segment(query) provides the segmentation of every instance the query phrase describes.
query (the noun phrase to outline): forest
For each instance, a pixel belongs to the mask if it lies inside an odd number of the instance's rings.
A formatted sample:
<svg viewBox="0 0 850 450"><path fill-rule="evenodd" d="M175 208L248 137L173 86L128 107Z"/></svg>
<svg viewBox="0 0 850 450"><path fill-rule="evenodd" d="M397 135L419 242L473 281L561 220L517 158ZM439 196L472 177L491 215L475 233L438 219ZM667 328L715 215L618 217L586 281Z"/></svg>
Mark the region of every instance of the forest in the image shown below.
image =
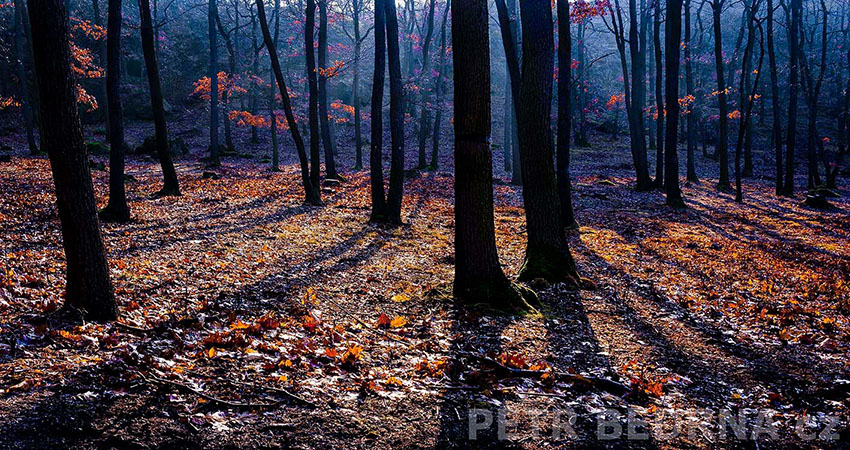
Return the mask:
<svg viewBox="0 0 850 450"><path fill-rule="evenodd" d="M850 443L850 2L836 0L0 0L0 449L464 448L839 449Z"/></svg>

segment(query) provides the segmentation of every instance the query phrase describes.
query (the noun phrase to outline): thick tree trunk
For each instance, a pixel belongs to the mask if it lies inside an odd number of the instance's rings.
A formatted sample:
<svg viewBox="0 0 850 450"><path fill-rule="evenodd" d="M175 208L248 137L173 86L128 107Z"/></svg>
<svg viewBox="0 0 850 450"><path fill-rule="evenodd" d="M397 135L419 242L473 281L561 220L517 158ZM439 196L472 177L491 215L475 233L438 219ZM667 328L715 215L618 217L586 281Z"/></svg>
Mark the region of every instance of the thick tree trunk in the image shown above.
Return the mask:
<svg viewBox="0 0 850 450"><path fill-rule="evenodd" d="M220 165L218 131L218 118L219 114L218 101L218 87L217 48L217 36L215 23L215 19L218 14L216 0L209 0L208 7L208 28L210 52L209 65L209 76L211 80L210 87L210 159L211 165L216 166Z"/></svg>
<svg viewBox="0 0 850 450"><path fill-rule="evenodd" d="M24 42L25 30L24 21L25 9L24 0L14 0L15 14L15 39L16 61L17 72L20 84L20 90L22 109L29 151L31 155L39 154L39 149L35 137L34 122L31 99L30 100L28 85L28 79L24 65L25 57Z"/></svg>
<svg viewBox="0 0 850 450"><path fill-rule="evenodd" d="M112 285L110 280L105 248L101 237L91 177L78 112L76 96L76 85L71 73L71 60L68 39L68 18L63 0L29 0L28 6L33 32L32 42L37 84L42 96L50 101L40 103L41 118L48 126L44 127L42 139L50 160L57 199L57 209L61 225L66 262L66 304L82 311L85 317L91 320L113 320L117 315Z"/></svg>
<svg viewBox="0 0 850 450"><path fill-rule="evenodd" d="M390 83L390 116L391 138L391 162L390 179L387 200L387 211L388 221L393 224L401 224L401 213L403 192L404 170L404 101L402 88L401 69L399 53L398 19L394 1L388 0L384 4L385 9L387 49Z"/></svg>
<svg viewBox="0 0 850 450"><path fill-rule="evenodd" d="M309 164L303 140L293 113L288 92L283 76L275 44L269 31L263 4L263 0L256 0L259 21L264 39L270 58L273 71L278 85L287 122L291 134L299 157L301 167L302 181L305 191L305 202L314 205L321 205L320 192L317 185L312 184L310 174Z"/></svg>
<svg viewBox="0 0 850 450"><path fill-rule="evenodd" d="M646 190L651 186L651 182L648 170L648 164L646 146L646 136L644 128L644 106L646 102L646 49L644 32L645 20L638 21L636 0L629 0L629 10L630 22L628 43L632 69L631 90L632 99L630 107L632 109L633 125L631 139L637 161L636 160L637 180L636 189L640 191Z"/></svg>
<svg viewBox="0 0 850 450"><path fill-rule="evenodd" d="M549 3L536 0L522 0L521 7L523 38L523 71L520 86L520 93L517 97L519 126L524 131L520 135L520 152L524 183L523 194L527 223L528 243L525 258L518 277L522 280L544 279L550 282L566 282L576 288L580 286L580 280L564 234L553 162L554 152L550 118L551 112L554 63L554 39L552 11Z"/></svg>
<svg viewBox="0 0 850 450"><path fill-rule="evenodd" d="M108 117L111 140L110 151L109 197L108 204L100 213L101 218L105 221L127 222L130 218L130 212L127 201L125 189L124 158L125 138L123 116L123 107L120 96L121 73L120 68L121 48L122 0L109 0L108 7L106 89L107 103L110 111Z"/></svg>
<svg viewBox="0 0 850 450"><path fill-rule="evenodd" d="M782 136L782 125L780 109L777 64L775 52L774 33L774 7L773 0L767 0L767 43L771 80L771 93L773 122L772 127L772 139L775 152L775 195L781 195L784 190L783 185Z"/></svg>
<svg viewBox="0 0 850 450"><path fill-rule="evenodd" d="M328 100L327 89L328 81L327 72L328 66L327 62L328 44L327 30L328 26L327 7L327 0L318 0L319 4L319 11L318 62L319 67L318 86L319 115L322 144L324 149L326 178L339 180L341 178L337 172L334 156L336 153L335 144L331 135L328 114Z"/></svg>
<svg viewBox="0 0 850 450"><path fill-rule="evenodd" d="M724 77L725 66L722 47L721 20L721 16L724 0L713 0L711 4L713 12L714 48L717 82L717 93L719 108L719 135L715 153L719 160L720 167L719 174L718 189L723 190L730 190L728 151L728 125L727 88Z"/></svg>
<svg viewBox="0 0 850 450"><path fill-rule="evenodd" d="M157 60L154 48L153 26L151 17L149 0L138 0L141 20L141 38L144 56L148 77L150 93L154 119L157 153L162 169L164 180L164 186L155 196L180 196L178 181L169 146L168 134L163 103L161 84Z"/></svg>
<svg viewBox="0 0 850 450"><path fill-rule="evenodd" d="M370 154L370 182L372 207L370 220L376 222L383 222L387 220L387 208L384 183L383 170L383 102L386 67L386 31L384 2L389 0L375 0L374 21L375 48L373 80L371 96L371 131Z"/></svg>
<svg viewBox="0 0 850 450"><path fill-rule="evenodd" d="M570 144L572 115L571 104L571 54L570 13L568 0L557 0L557 17L559 29L558 36L558 91L557 151L556 166L557 186L560 203L560 212L562 225L569 228L578 228L573 211L570 172Z"/></svg>
<svg viewBox="0 0 850 450"><path fill-rule="evenodd" d="M304 38L305 43L306 66L308 85L309 117L308 122L310 134L310 157L311 165L310 172L311 182L318 190L320 186L320 134L319 123L317 71L316 67L314 41L315 22L316 0L307 0L306 7L306 17Z"/></svg>
<svg viewBox="0 0 850 450"><path fill-rule="evenodd" d="M666 177L664 181L666 196L666 203L673 208L681 208L685 206L679 185L678 148L678 125L680 105L678 101L680 62L679 56L681 40L681 30L682 0L667 0L667 21L665 27L665 39L666 69L665 83L666 109L666 144L665 155Z"/></svg>
<svg viewBox="0 0 850 450"><path fill-rule="evenodd" d="M484 303L502 309L512 307L521 297L505 276L500 265L495 242L492 177L492 158L489 142L491 114L488 17L486 0L457 0L452 4L453 34L453 45L454 73L455 181L455 264L454 297L469 303Z"/></svg>

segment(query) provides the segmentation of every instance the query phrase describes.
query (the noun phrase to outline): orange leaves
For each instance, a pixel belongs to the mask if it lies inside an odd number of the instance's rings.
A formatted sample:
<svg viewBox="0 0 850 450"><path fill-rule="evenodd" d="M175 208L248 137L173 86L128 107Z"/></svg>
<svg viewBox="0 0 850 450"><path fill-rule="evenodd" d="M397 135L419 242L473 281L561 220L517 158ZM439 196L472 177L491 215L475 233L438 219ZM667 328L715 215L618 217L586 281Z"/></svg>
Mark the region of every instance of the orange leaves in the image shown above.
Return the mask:
<svg viewBox="0 0 850 450"><path fill-rule="evenodd" d="M12 107L20 107L21 103L13 97L0 97L0 110L3 110Z"/></svg>
<svg viewBox="0 0 850 450"><path fill-rule="evenodd" d="M376 324L377 328L399 328L403 327L408 324L408 318L401 316L397 316L391 319L385 313L381 313Z"/></svg>
<svg viewBox="0 0 850 450"><path fill-rule="evenodd" d="M378 319L376 327L380 328L389 328L391 323L391 319L385 313L381 313L381 314Z"/></svg>
<svg viewBox="0 0 850 450"><path fill-rule="evenodd" d="M427 358L415 364L414 370L421 374L425 374L432 377L440 377L444 375L447 367L447 360L445 359L429 361Z"/></svg>
<svg viewBox="0 0 850 450"><path fill-rule="evenodd" d="M606 109L613 110L623 104L625 100L625 94L613 94L609 99L606 105Z"/></svg>
<svg viewBox="0 0 850 450"><path fill-rule="evenodd" d="M737 120L741 118L742 116L740 111L739 110L735 110L729 113L728 114L728 118L733 120Z"/></svg>
<svg viewBox="0 0 850 450"><path fill-rule="evenodd" d="M321 324L318 320L314 318L312 314L309 314L302 317L302 327L307 331L311 333L315 333L317 328Z"/></svg>
<svg viewBox="0 0 850 450"><path fill-rule="evenodd" d="M342 356L341 361L345 366L353 367L362 357L363 347L356 344L351 344Z"/></svg>
<svg viewBox="0 0 850 450"><path fill-rule="evenodd" d="M507 367L517 369L529 369L529 364L525 356L519 354L506 352L498 356L496 360L501 364Z"/></svg>
<svg viewBox="0 0 850 450"><path fill-rule="evenodd" d="M224 99L224 94L227 94L227 102L231 101L233 97L239 94L247 93L247 89L241 86L241 77L238 75L230 75L223 71L217 74L218 84L217 86L219 95ZM210 100L211 84L211 79L205 76L198 80L194 84L194 89L191 95L196 95L205 100Z"/></svg>
<svg viewBox="0 0 850 450"><path fill-rule="evenodd" d="M324 68L318 68L317 71L319 75L325 78L332 78L339 74L340 71L345 65L344 61L336 60L330 67Z"/></svg>

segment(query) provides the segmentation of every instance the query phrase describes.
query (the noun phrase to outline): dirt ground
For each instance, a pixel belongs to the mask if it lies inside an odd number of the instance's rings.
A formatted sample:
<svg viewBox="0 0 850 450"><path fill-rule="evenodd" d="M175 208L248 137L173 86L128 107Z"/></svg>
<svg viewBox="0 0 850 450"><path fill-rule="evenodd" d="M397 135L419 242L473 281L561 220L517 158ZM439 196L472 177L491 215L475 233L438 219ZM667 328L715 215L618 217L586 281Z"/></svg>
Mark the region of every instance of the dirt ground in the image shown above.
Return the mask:
<svg viewBox="0 0 850 450"><path fill-rule="evenodd" d="M622 142L596 136L591 147L574 149L572 169L579 229L569 239L581 273L598 288L574 293L559 285L532 284L542 299L540 311L514 316L458 307L450 298L453 269L453 185L450 148L444 148L441 171L411 175L405 186L404 227L385 228L369 224L368 172L351 172L353 149L340 148L346 182L323 185L324 207L303 207L293 151L285 138L283 173L268 172L268 138L249 145L245 130L237 130L242 157L226 157L218 179L203 179L204 134L193 130L189 116L171 134L184 137L194 153L176 159L183 196L150 200L161 183L157 162L134 154L127 162L132 223L102 226L120 311L120 324L83 323L62 309L64 262L48 160L25 156L19 135L1 138L16 149L10 162L0 163L0 431L0 448L704 448L848 448L850 393L850 207L846 177L832 210L816 210L773 195L769 155L756 153L757 178L745 179L743 205L715 189L717 162L698 155L699 183L682 187L688 208L678 212L665 207L662 192L634 192L628 150ZM511 185L496 147L496 238L506 274L515 276L524 255L525 227L520 188ZM108 171L92 171L99 205L105 205ZM150 125L131 124L127 139L138 145ZM407 165L416 158L410 144Z"/></svg>

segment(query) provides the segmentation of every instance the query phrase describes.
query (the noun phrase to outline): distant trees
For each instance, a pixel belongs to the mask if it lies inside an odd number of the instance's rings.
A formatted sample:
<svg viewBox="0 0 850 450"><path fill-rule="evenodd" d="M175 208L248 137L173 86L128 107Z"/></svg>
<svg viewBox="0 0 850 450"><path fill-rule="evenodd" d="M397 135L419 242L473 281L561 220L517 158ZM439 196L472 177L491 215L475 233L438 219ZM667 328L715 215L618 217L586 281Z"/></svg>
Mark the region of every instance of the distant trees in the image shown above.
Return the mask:
<svg viewBox="0 0 850 450"><path fill-rule="evenodd" d="M316 0L306 0L306 15L304 36L308 87L308 124L310 135L310 173L311 183L320 190L320 135L319 124L317 68L315 58L315 42L314 38L315 26Z"/></svg>
<svg viewBox="0 0 850 450"><path fill-rule="evenodd" d="M218 104L218 84L217 51L218 47L217 42L216 19L218 15L216 0L209 0L208 5L208 20L209 52L210 102L210 161L213 166L220 165L219 147L218 124L219 109Z"/></svg>
<svg viewBox="0 0 850 450"><path fill-rule="evenodd" d="M141 22L141 38L148 80L155 127L155 138L157 153L162 169L164 180L164 187L154 195L157 196L179 196L180 194L177 176L175 171L169 146L168 132L167 128L158 63L154 45L153 26L149 0L138 0ZM215 92L214 88L210 90Z"/></svg>
<svg viewBox="0 0 850 450"><path fill-rule="evenodd" d="M29 15L32 26L32 42L37 84L42 97L50 100L39 103L41 118L47 125L42 132L43 146L49 157L56 191L57 209L61 225L66 262L66 304L80 311L88 320L113 320L117 314L105 249L101 236L88 160L78 113L76 85L71 72L71 59L68 38L68 18L63 0L28 0Z"/></svg>
<svg viewBox="0 0 850 450"><path fill-rule="evenodd" d="M727 88L724 75L726 67L724 60L722 41L722 10L726 0L711 0L712 15L713 19L714 50L717 84L716 95L718 99L719 117L719 134L715 152L720 164L718 186L719 190L730 190L728 151L728 123Z"/></svg>
<svg viewBox="0 0 850 450"><path fill-rule="evenodd" d="M19 79L20 87L21 104L27 141L30 153L34 155L40 152L35 137L35 127L31 101L28 86L28 81L24 64L26 52L24 45L24 40L26 33L25 19L26 11L24 0L14 0L15 30L14 40L15 42L15 51L17 74Z"/></svg>
<svg viewBox="0 0 850 450"><path fill-rule="evenodd" d="M324 149L326 178L329 179L341 180L342 178L337 172L335 160L336 149L336 145L331 136L330 122L328 116L328 78L332 69L328 65L328 23L327 2L330 0L318 0L319 14L320 18L319 22L318 43L318 93L320 128L322 141L322 145Z"/></svg>

